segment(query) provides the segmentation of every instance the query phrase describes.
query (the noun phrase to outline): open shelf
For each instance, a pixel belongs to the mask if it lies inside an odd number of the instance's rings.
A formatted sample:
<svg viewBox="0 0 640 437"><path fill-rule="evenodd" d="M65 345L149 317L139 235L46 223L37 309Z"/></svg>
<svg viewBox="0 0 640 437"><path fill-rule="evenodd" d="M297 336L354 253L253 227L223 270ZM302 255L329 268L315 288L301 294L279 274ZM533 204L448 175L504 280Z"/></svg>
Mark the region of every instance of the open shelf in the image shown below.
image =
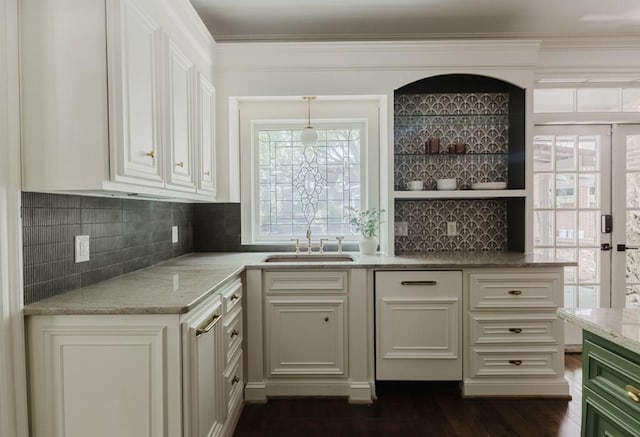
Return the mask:
<svg viewBox="0 0 640 437"><path fill-rule="evenodd" d="M524 189L507 189L503 190L452 190L430 191L395 191L394 196L396 200L417 200L440 199L476 199L499 198L506 198L525 197L526 193Z"/></svg>

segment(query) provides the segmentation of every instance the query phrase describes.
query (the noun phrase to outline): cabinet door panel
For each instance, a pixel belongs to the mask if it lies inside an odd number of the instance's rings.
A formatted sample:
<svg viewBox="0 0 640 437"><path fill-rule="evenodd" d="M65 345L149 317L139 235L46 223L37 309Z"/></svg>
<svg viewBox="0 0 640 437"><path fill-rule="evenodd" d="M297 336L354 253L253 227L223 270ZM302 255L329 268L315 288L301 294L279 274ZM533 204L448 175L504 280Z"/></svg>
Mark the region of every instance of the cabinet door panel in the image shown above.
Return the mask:
<svg viewBox="0 0 640 437"><path fill-rule="evenodd" d="M167 166L168 182L174 185L189 188L194 188L195 182L193 175L193 155L194 151L193 142L193 96L194 96L192 83L194 68L193 64L182 52L173 41L168 40L168 76L167 80L168 90L168 116L169 142L168 146L171 156Z"/></svg>
<svg viewBox="0 0 640 437"><path fill-rule="evenodd" d="M269 374L273 376L280 375L345 375L345 324L344 320L346 302L344 297L324 298L267 298L267 343Z"/></svg>
<svg viewBox="0 0 640 437"><path fill-rule="evenodd" d="M108 29L110 44L108 44L109 70L110 108L110 132L115 168L111 168L114 180L127 181L132 178L138 183L162 186L162 143L161 126L159 122L161 101L159 97L160 69L159 59L161 39L161 30L157 22L144 11L132 0L113 1L113 8L108 16Z"/></svg>
<svg viewBox="0 0 640 437"><path fill-rule="evenodd" d="M198 75L199 103L197 121L198 119L198 138L200 154L200 169L198 177L199 183L197 188L215 194L216 190L215 177L215 90L212 84L202 75Z"/></svg>

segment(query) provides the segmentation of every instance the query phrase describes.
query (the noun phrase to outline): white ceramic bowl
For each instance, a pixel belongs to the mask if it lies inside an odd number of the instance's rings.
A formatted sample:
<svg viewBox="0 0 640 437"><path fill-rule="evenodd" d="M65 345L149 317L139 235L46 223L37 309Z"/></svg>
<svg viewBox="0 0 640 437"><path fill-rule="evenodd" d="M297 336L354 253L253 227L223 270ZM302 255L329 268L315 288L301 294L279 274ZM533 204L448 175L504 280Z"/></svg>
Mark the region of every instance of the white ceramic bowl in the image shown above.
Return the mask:
<svg viewBox="0 0 640 437"><path fill-rule="evenodd" d="M414 191L418 191L423 190L424 186L424 185L423 181L420 180L417 180L413 181L407 182L407 188L410 190Z"/></svg>
<svg viewBox="0 0 640 437"><path fill-rule="evenodd" d="M454 177L449 179L438 179L436 182L437 190L456 190L457 188L457 181Z"/></svg>

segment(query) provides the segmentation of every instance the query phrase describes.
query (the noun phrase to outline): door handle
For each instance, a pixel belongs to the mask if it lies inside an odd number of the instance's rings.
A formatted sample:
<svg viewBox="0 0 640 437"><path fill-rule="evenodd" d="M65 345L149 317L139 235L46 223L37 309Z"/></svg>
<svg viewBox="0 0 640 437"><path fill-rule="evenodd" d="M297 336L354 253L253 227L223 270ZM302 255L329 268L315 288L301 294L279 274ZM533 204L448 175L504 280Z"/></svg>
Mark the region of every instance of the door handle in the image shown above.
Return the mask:
<svg viewBox="0 0 640 437"><path fill-rule="evenodd" d="M622 252L628 250L636 250L640 249L640 247L630 246L625 245L627 244L617 244L617 251Z"/></svg>

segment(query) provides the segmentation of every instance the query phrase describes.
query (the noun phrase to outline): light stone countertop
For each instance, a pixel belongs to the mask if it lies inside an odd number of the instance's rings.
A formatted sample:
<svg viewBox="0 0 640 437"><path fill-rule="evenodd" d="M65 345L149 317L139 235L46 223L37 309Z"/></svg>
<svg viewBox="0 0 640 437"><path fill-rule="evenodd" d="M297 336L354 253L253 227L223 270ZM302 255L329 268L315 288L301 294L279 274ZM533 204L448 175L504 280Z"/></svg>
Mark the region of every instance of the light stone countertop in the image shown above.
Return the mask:
<svg viewBox="0 0 640 437"><path fill-rule="evenodd" d="M602 308L598 309L562 308L558 308L558 314L559 318L564 319L573 324L579 327L625 348L633 352L640 354L640 309L629 308L621 309L612 309Z"/></svg>
<svg viewBox="0 0 640 437"><path fill-rule="evenodd" d="M447 252L393 256L375 255L369 257L350 252L355 261L325 262L287 262L267 263L262 261L271 253L244 252L240 253L193 253L169 260L162 263L33 303L24 308L24 315L42 315L137 314L180 314L188 312L210 295L218 290L246 269L271 269L294 268L318 269L353 268L387 269L451 269L495 267L541 267L575 265L575 263L550 259L538 256L506 252Z"/></svg>

